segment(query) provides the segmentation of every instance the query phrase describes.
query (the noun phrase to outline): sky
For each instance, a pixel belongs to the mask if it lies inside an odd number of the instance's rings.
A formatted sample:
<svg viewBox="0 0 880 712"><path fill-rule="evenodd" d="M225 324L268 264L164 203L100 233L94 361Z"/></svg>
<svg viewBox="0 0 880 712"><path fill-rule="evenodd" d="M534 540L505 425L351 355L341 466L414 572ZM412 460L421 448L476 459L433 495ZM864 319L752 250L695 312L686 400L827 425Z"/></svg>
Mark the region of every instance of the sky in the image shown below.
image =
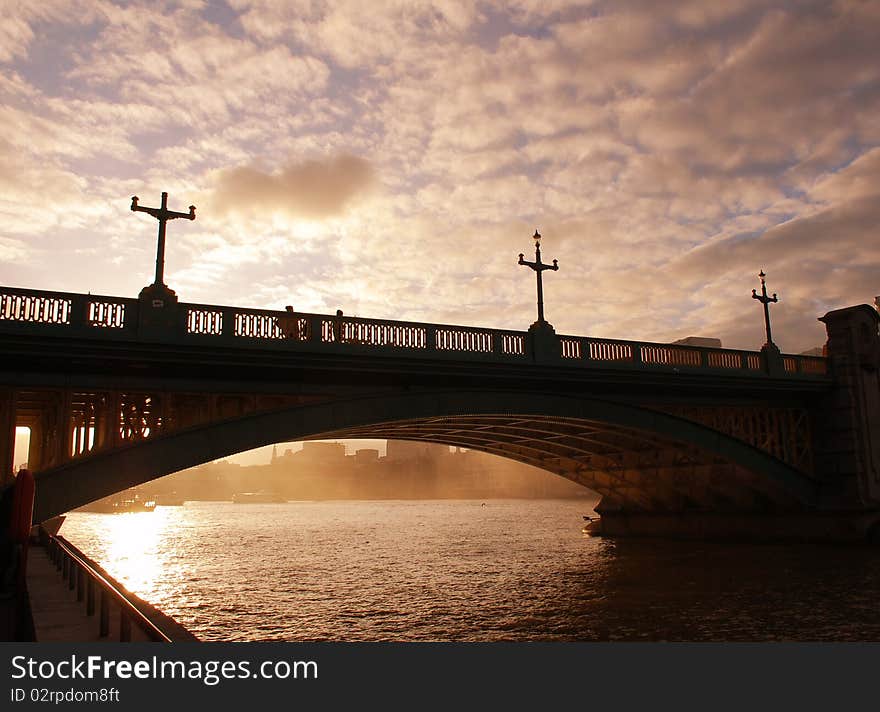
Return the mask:
<svg viewBox="0 0 880 712"><path fill-rule="evenodd" d="M515 264L520 251L533 256L532 232L541 231L544 259L559 259L560 272L545 273L546 316L559 333L660 341L698 335L720 337L726 347L758 349L764 340L761 306L750 297L761 268L781 302L771 307L775 340L785 352L799 352L825 341L818 317L833 308L871 302L880 291L880 41L880 2L806 2L597 0L582 2L344 2L250 0L116 3L94 0L3 1L0 23L0 284L134 297L153 278L156 220L129 210L131 195L154 207L166 190L172 210L197 205L197 220L170 222L165 277L183 301L321 312L525 330L535 317L534 273Z"/></svg>
<svg viewBox="0 0 880 712"><path fill-rule="evenodd" d="M771 306L774 341L789 354L824 343L819 316L832 309L874 301L880 283L880 2L851 0L813 2L601 0L428 1L248 0L114 3L103 0L0 1L0 285L134 297L154 278L156 220L128 209L135 194L145 206L158 206L164 190L174 211L196 205L196 220L169 222L165 278L182 301L305 311L525 330L536 317L534 272L516 264L520 251L533 258L532 232L540 230L544 260L559 259L559 272L544 272L545 315L560 334L666 342L694 335L720 338L726 347L757 349L765 342L761 305L750 297L761 269L781 301Z"/></svg>

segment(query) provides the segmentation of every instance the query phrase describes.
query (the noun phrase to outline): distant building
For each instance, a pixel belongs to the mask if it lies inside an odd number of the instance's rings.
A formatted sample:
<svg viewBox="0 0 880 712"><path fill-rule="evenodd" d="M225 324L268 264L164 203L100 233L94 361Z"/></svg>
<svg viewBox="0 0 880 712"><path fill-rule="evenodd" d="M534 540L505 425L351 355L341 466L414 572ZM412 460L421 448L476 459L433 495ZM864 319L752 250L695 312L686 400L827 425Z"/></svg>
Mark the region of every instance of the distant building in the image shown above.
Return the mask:
<svg viewBox="0 0 880 712"><path fill-rule="evenodd" d="M388 440L386 444L386 459L390 462L401 462L428 459L439 446L431 443L394 440Z"/></svg>
<svg viewBox="0 0 880 712"><path fill-rule="evenodd" d="M320 461L324 463L331 463L344 460L345 456L345 445L342 443L334 442L330 443L326 442L304 442L303 447L299 455L300 459L307 461Z"/></svg>
<svg viewBox="0 0 880 712"><path fill-rule="evenodd" d="M675 345L682 345L709 348L722 348L722 343L721 338L690 336L673 342L671 343Z"/></svg>
<svg viewBox="0 0 880 712"><path fill-rule="evenodd" d="M378 463L379 457L379 449L358 449L355 454L355 462L359 465L369 465Z"/></svg>

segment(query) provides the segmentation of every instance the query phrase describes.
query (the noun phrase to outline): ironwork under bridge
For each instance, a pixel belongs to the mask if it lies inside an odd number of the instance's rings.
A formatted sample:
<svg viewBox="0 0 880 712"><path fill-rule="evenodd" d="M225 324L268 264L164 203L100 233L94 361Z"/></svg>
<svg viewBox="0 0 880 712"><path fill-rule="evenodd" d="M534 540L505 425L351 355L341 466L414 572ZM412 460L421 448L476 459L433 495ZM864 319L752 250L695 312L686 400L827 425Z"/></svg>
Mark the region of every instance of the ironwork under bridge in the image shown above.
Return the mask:
<svg viewBox="0 0 880 712"><path fill-rule="evenodd" d="M834 311L821 318L828 330L827 358L732 350L446 325L274 311L178 302L172 291L162 299L146 290L136 299L0 287L0 462L5 480L12 478L15 427L30 427L29 467L36 473L35 521L41 521L112 493L185 468L267 444L304 439L381 438L430 441L476 449L531 464L578 482L600 493L603 530L611 534L725 535L851 539L870 535L880 517L880 415L878 313L867 304Z"/></svg>

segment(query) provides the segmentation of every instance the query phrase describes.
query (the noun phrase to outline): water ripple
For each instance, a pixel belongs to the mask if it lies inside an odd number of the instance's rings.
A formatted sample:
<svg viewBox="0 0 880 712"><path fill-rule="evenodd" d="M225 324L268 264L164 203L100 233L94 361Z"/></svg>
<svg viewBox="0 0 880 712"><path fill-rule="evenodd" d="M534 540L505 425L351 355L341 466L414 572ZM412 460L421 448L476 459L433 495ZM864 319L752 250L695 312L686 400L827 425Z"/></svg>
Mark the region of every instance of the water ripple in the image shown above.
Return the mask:
<svg viewBox="0 0 880 712"><path fill-rule="evenodd" d="M880 640L880 618L875 603L880 592L880 558L869 548L599 540L580 535L581 515L590 512L578 501L495 501L483 508L480 501L306 502L271 506L200 502L133 515L70 514L62 532L132 590L161 608L206 640L743 640Z"/></svg>

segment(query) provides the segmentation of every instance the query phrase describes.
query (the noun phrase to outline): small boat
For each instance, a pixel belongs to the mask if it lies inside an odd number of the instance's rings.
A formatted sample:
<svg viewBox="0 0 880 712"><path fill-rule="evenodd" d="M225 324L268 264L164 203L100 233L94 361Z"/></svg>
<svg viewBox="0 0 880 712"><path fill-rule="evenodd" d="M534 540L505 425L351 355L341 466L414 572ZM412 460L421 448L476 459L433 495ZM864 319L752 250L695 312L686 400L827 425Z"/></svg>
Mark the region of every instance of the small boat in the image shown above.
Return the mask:
<svg viewBox="0 0 880 712"><path fill-rule="evenodd" d="M84 506L79 508L78 511L101 513L121 513L152 512L156 506L156 501L153 499L142 499L138 496L127 498L120 498L111 496L97 500Z"/></svg>
<svg viewBox="0 0 880 712"><path fill-rule="evenodd" d="M185 502L184 498L179 496L175 492L170 494L161 494L156 496L156 502L158 506L183 506Z"/></svg>
<svg viewBox="0 0 880 712"><path fill-rule="evenodd" d="M130 499L120 500L117 504L116 513L136 512L151 512L155 509L157 502L153 499L143 500L136 498L134 499Z"/></svg>
<svg viewBox="0 0 880 712"><path fill-rule="evenodd" d="M283 503L288 501L279 494L265 491L259 491L257 492L247 492L235 493L232 498L233 503Z"/></svg>

